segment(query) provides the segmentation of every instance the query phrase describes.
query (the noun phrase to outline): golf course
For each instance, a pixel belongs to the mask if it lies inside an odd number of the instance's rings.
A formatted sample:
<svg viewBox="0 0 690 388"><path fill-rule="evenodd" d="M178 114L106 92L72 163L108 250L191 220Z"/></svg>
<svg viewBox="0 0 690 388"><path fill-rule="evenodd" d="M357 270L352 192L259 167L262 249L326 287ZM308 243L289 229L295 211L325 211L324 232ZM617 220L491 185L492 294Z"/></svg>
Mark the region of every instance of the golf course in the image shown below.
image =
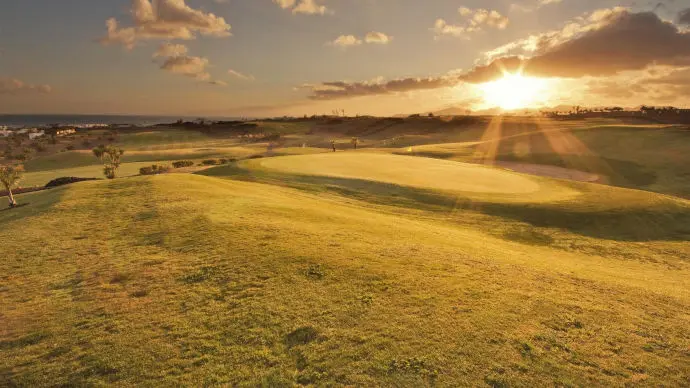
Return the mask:
<svg viewBox="0 0 690 388"><path fill-rule="evenodd" d="M621 120L559 120L508 117L456 122L434 118L406 119L280 120L252 122L251 136L236 128L183 128L174 125L135 129L91 130L61 139L25 162L22 186L38 188L59 177L103 178L103 164L90 149L100 142L125 150L115 179L85 181L15 196L19 206L0 211L0 386L199 386L288 387L299 386L490 387L688 386L690 379L690 133L687 126L632 123ZM155 164L168 166L185 159L190 165L155 175L139 175L141 168Z"/></svg>

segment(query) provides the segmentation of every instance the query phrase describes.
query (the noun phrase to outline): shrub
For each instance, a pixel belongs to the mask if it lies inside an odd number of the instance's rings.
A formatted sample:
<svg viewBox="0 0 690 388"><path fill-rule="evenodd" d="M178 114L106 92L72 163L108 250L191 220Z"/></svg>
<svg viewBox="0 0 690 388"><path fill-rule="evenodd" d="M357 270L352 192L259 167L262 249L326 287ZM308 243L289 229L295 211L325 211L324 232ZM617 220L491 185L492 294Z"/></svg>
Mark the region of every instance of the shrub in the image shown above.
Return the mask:
<svg viewBox="0 0 690 388"><path fill-rule="evenodd" d="M88 178L68 177L61 177L50 181L50 182L45 185L45 188L49 188L61 186L74 183L85 181L89 181L98 180L98 178Z"/></svg>
<svg viewBox="0 0 690 388"><path fill-rule="evenodd" d="M220 160L216 159L206 159L208 160L203 160L201 164L203 165L210 166L214 165L218 165L220 164Z"/></svg>
<svg viewBox="0 0 690 388"><path fill-rule="evenodd" d="M75 149L75 146L73 145L68 145L66 148L66 150L71 151Z"/></svg>
<svg viewBox="0 0 690 388"><path fill-rule="evenodd" d="M38 152L42 152L46 150L46 147L41 144L42 143L36 142L34 142L30 144L30 147L37 151Z"/></svg>
<svg viewBox="0 0 690 388"><path fill-rule="evenodd" d="M177 169L177 168L181 168L194 166L194 162L190 160L185 160L181 161L177 161L172 163L173 167Z"/></svg>
<svg viewBox="0 0 690 388"><path fill-rule="evenodd" d="M155 175L165 173L169 171L171 169L167 166L159 165L153 165L148 167L144 167L140 168L140 175Z"/></svg>

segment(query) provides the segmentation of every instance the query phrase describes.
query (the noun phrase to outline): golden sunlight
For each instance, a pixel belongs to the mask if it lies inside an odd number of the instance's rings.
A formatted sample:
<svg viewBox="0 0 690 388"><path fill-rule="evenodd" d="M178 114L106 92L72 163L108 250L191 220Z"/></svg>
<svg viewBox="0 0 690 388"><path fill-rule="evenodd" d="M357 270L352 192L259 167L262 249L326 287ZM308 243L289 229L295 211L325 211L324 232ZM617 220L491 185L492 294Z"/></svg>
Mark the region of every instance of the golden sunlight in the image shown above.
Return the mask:
<svg viewBox="0 0 690 388"><path fill-rule="evenodd" d="M546 100L547 88L547 80L524 76L518 73L514 74L506 73L503 78L483 84L478 86L487 105L501 108L505 110L512 110L532 107L537 104Z"/></svg>

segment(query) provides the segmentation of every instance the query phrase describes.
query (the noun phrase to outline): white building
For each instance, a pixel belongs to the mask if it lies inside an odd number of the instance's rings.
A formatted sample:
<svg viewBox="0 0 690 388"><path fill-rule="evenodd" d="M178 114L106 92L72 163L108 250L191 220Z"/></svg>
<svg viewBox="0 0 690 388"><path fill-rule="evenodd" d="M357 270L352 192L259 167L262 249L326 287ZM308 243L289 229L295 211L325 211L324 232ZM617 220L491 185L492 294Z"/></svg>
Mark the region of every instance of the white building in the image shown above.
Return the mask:
<svg viewBox="0 0 690 388"><path fill-rule="evenodd" d="M45 131L43 130L37 130L34 132L29 132L29 139L32 140L36 139L37 138L42 137L45 135Z"/></svg>

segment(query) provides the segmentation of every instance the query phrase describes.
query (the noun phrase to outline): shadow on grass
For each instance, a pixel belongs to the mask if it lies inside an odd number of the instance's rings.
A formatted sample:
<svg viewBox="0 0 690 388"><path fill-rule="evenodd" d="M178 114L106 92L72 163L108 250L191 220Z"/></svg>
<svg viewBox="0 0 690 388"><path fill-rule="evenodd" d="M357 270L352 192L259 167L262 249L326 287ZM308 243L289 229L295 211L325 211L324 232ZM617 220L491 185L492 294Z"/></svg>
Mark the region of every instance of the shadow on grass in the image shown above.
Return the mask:
<svg viewBox="0 0 690 388"><path fill-rule="evenodd" d="M13 207L8 207L1 210L0 211L1 212L5 212L15 210L29 205L29 203L21 203Z"/></svg>
<svg viewBox="0 0 690 388"><path fill-rule="evenodd" d="M496 158L501 161L547 165L577 170L607 176L611 185L624 187L637 188L644 188L657 182L657 176L655 172L639 164L634 162L589 155L567 155L563 156L556 153L552 154L532 154L526 157L522 158L511 153L499 154Z"/></svg>
<svg viewBox="0 0 690 388"><path fill-rule="evenodd" d="M201 171L201 175L272 184L317 193L332 193L375 204L445 213L461 210L472 211L509 220L526 223L536 227L563 229L579 235L615 241L684 241L690 239L690 208L672 199L661 199L645 207L631 202L631 206L598 204L597 199L610 204L611 188L602 191L592 190L585 194L587 202L527 203L493 202L465 197L455 194L364 180L315 176L296 175L264 170L252 170L234 164ZM640 201L649 198L647 194L641 193ZM586 187L571 183L574 188Z"/></svg>

